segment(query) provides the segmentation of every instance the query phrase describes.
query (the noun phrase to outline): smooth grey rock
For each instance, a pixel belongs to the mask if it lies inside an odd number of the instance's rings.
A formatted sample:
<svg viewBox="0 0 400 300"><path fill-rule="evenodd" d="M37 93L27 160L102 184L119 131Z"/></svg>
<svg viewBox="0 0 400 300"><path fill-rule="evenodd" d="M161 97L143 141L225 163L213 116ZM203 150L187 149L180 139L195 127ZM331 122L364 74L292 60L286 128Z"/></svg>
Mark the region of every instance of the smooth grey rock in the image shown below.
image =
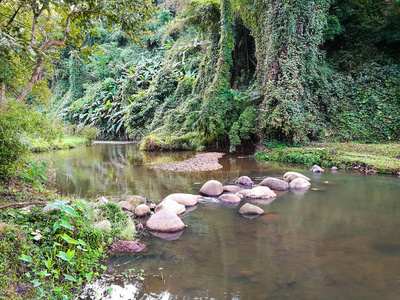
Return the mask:
<svg viewBox="0 0 400 300"><path fill-rule="evenodd" d="M226 192L232 193L236 193L240 191L242 188L238 186L234 185L227 185L223 187L223 190Z"/></svg>
<svg viewBox="0 0 400 300"><path fill-rule="evenodd" d="M316 173L321 173L325 171L320 167L321 166L316 165L314 165L310 170L311 172Z"/></svg>
<svg viewBox="0 0 400 300"><path fill-rule="evenodd" d="M139 204L135 209L134 214L139 217L140 217L150 214L150 211L151 213L150 207L145 204Z"/></svg>
<svg viewBox="0 0 400 300"><path fill-rule="evenodd" d="M117 203L121 208L123 210L133 211L135 207L134 206L131 202L127 201L121 201Z"/></svg>
<svg viewBox="0 0 400 300"><path fill-rule="evenodd" d="M155 211L156 212L160 211L166 208L167 208L171 210L176 214L178 215L183 213L186 211L185 206L171 199L164 199L163 201L156 206Z"/></svg>
<svg viewBox="0 0 400 300"><path fill-rule="evenodd" d="M182 221L175 213L175 212L168 208L165 208L161 210L152 215L149 219L146 224L146 227L150 229L151 230L162 232L176 232L184 229L185 225Z"/></svg>
<svg viewBox="0 0 400 300"><path fill-rule="evenodd" d="M258 185L263 186L269 187L272 190L283 191L289 189L289 185L286 181L270 177L267 177Z"/></svg>
<svg viewBox="0 0 400 300"><path fill-rule="evenodd" d="M234 194L224 194L220 196L218 198L221 202L229 204L237 204L241 202L241 201L240 197Z"/></svg>
<svg viewBox="0 0 400 300"><path fill-rule="evenodd" d="M331 168L331 171L338 171L338 167L335 166Z"/></svg>
<svg viewBox="0 0 400 300"><path fill-rule="evenodd" d="M290 188L293 189L306 189L310 187L311 186L310 182L309 182L303 178L297 178L295 179L289 183Z"/></svg>
<svg viewBox="0 0 400 300"><path fill-rule="evenodd" d="M218 196L222 194L223 192L223 185L218 181L214 180L210 180L205 183L200 190L200 193L209 196Z"/></svg>
<svg viewBox="0 0 400 300"><path fill-rule="evenodd" d="M176 201L176 202L185 206L192 206L196 205L201 197L202 196L189 194L181 193L175 193L167 196L163 201L169 199Z"/></svg>
<svg viewBox="0 0 400 300"><path fill-rule="evenodd" d="M283 176L283 177L287 182L291 182L293 180L297 178L302 178L308 181L310 181L310 178L300 173L296 172L286 172Z"/></svg>
<svg viewBox="0 0 400 300"><path fill-rule="evenodd" d="M251 188L254 184L254 182L247 176L242 176L238 178L235 182L236 185L240 185L242 186L249 187Z"/></svg>
<svg viewBox="0 0 400 300"><path fill-rule="evenodd" d="M272 199L276 198L276 194L269 188L264 186L259 186L251 189L244 189L235 194L241 198L242 199L260 199L264 200L268 199Z"/></svg>
<svg viewBox="0 0 400 300"><path fill-rule="evenodd" d="M264 210L261 208L255 205L248 203L246 203L240 208L239 213L243 214L252 215L260 215L264 213Z"/></svg>

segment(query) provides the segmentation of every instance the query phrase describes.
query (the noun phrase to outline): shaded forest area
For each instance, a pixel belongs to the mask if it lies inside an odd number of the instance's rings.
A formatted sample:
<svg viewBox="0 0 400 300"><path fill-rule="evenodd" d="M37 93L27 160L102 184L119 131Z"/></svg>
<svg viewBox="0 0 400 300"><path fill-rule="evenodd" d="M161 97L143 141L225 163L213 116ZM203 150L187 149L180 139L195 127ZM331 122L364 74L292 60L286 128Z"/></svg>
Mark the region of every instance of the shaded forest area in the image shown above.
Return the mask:
<svg viewBox="0 0 400 300"><path fill-rule="evenodd" d="M112 20L107 24L99 17L90 30L80 31L77 24L62 48L55 49L47 55L35 87L25 96L25 101L43 109L43 99L46 104L46 114L59 115L64 122L79 125L93 125L100 130L99 139L133 139L142 141L142 148L148 150L177 149L244 151L272 141L299 144L311 141L346 141L375 142L398 141L400 132L400 2L391 0L370 1L366 0L263 0L159 0L152 4L158 10L146 9L154 17L132 36L128 25ZM25 82L30 75L29 64L22 66L17 54L6 53L4 39L9 27L2 25L1 81L6 99L18 99ZM15 13L19 8L15 0Z"/></svg>

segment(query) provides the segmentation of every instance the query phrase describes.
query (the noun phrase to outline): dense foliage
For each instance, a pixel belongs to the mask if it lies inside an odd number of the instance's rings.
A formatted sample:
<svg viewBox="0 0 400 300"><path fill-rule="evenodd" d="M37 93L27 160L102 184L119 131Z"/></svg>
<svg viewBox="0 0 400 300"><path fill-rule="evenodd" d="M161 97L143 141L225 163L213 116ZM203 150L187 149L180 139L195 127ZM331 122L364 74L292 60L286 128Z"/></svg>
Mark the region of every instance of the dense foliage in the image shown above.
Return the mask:
<svg viewBox="0 0 400 300"><path fill-rule="evenodd" d="M133 139L142 140L143 149L213 149L243 151L246 147L270 140L283 140L289 143L323 140L378 142L399 139L399 87L400 1L336 0L267 0L165 0L156 2L158 12L144 29L149 35L136 35L137 45L125 37L131 33L126 27L114 25L110 27L101 22L91 23L91 31L81 31L81 42L59 52L59 59L53 59L54 71L43 73L54 99L55 110L69 123L96 126L100 131L99 139ZM87 47L98 50L90 54L86 51Z"/></svg>

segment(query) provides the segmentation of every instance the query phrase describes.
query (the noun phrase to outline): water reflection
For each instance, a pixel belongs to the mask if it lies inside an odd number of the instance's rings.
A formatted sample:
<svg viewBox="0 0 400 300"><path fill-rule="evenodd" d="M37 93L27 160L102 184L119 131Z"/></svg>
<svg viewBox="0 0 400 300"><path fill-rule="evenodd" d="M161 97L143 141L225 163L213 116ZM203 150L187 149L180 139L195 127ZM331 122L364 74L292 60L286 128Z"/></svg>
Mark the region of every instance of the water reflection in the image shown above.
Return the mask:
<svg viewBox="0 0 400 300"><path fill-rule="evenodd" d="M312 179L312 189L299 193L292 192L280 193L274 202L257 204L270 213L254 219L243 218L238 212L239 207L228 207L213 201L198 204L197 209L186 214L182 219L188 226L177 240L169 241L149 235L142 237L149 251L141 254L112 256L107 261L107 272L94 289L104 298L99 298L94 294L84 299L268 299L272 298L309 299L397 299L400 292L400 203L398 199L400 188L399 178L327 172L317 176L304 169L272 164L260 164L248 159L243 159L227 154L220 163L225 167L219 171L199 173L179 173L149 168L149 164L172 159L181 160L195 155L189 152L151 154L138 152L135 145L97 145L93 148L72 150L52 154L58 182L63 192L94 196L98 195L139 194L158 200L173 192L197 193L202 183L212 178L231 184L239 175L247 175L257 183L267 176L278 177L288 170L301 171ZM123 274L130 269L145 270L143 282L134 276L126 278ZM115 288L115 298L110 298L106 292L111 287Z"/></svg>

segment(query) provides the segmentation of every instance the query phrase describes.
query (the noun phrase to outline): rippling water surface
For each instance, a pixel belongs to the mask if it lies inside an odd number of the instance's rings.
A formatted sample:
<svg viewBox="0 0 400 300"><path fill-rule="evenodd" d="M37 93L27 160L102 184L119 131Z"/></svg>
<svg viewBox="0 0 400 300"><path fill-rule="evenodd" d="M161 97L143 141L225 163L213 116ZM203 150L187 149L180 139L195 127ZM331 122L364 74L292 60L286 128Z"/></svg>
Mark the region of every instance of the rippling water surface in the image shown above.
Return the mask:
<svg viewBox="0 0 400 300"><path fill-rule="evenodd" d="M77 194L83 197L94 197L102 195L113 197L125 194L139 194L159 202L168 194L176 192L197 193L203 183L208 180L215 179L227 184L233 182L239 175L247 175L257 183L267 176L279 177L289 170L299 171L312 178L312 187L320 190L314 191L280 193L276 200L270 204L257 204L270 213L254 219L246 219L238 214L238 208L227 207L214 203L202 203L182 217L188 226L180 236L171 241L149 235L141 238L147 245L147 251L139 254L111 256L106 262L107 270L101 279L88 286L82 298L87 299L400 299L400 178L385 176L371 176L342 172L333 173L329 171L321 175L311 174L308 169L284 165L258 163L250 158L227 154L220 162L224 168L218 171L195 173L177 173L151 168L155 164L183 160L194 156L194 152L154 153L142 153L135 144L97 144L92 147L55 152L45 154L55 168L58 187L62 193Z"/></svg>

